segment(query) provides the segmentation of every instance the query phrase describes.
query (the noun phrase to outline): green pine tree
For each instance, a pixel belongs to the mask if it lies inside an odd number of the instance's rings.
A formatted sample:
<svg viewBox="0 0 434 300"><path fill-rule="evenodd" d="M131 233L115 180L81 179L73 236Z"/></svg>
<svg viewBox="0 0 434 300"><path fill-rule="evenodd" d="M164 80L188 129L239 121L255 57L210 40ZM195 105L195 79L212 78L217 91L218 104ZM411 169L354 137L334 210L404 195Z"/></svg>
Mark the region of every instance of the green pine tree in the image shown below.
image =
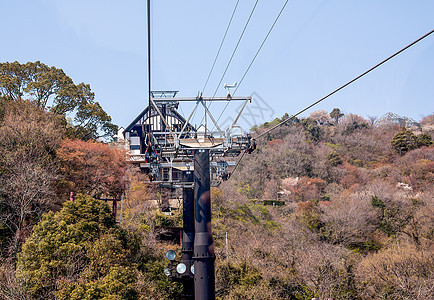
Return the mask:
<svg viewBox="0 0 434 300"><path fill-rule="evenodd" d="M17 267L18 276L25 281L33 297L37 298L60 299L138 299L138 294L135 288L138 274L137 267L134 263L140 249L137 237L117 226L111 211L107 204L99 200L79 195L74 202L67 202L61 211L56 213L51 212L45 215L42 219L34 228L32 236L27 240L19 257Z"/></svg>
<svg viewBox="0 0 434 300"><path fill-rule="evenodd" d="M404 155L405 153L418 147L417 138L412 131L409 130L404 128L404 129L397 133L394 137L391 142L392 146L400 155Z"/></svg>

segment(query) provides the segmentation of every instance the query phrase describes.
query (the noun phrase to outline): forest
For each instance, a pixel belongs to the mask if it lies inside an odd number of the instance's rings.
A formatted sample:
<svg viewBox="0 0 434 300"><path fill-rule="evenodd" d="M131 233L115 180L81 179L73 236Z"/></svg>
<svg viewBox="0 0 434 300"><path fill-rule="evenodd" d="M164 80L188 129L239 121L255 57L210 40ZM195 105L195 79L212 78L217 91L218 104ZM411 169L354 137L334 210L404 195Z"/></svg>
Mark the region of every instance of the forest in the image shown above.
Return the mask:
<svg viewBox="0 0 434 300"><path fill-rule="evenodd" d="M414 127L402 122L381 122L375 117L366 118L334 108L331 112L317 110L302 118L295 118L256 141L257 149L243 159L239 167L229 180L211 190L212 212L212 229L216 255L216 295L218 299L394 299L433 299L434 289L434 114L427 115ZM179 299L182 287L168 279L162 271L168 265L163 253L170 249L180 253L180 246L160 239L161 228L165 226L182 226L182 208L167 215L161 211L161 200L167 194L157 185L145 182L146 175L126 161L127 153L111 140L117 129L86 83L75 84L62 70L38 62L24 64L0 62L0 299ZM115 219L110 205L99 199L118 198L124 200L122 214ZM287 114L251 129L254 137L290 116Z"/></svg>

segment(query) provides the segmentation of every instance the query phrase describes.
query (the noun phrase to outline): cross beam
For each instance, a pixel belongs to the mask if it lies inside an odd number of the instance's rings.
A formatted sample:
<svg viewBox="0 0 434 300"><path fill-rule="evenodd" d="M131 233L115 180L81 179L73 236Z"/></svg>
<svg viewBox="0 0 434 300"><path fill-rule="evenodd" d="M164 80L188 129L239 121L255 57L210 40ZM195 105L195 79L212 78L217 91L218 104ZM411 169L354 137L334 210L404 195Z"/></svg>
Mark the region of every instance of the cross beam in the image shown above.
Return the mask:
<svg viewBox="0 0 434 300"><path fill-rule="evenodd" d="M189 102L194 102L202 100L203 101L242 101L249 100L251 103L251 97L234 97L228 96L230 97L166 97L152 98L153 101L158 102L171 101L186 102L191 101Z"/></svg>

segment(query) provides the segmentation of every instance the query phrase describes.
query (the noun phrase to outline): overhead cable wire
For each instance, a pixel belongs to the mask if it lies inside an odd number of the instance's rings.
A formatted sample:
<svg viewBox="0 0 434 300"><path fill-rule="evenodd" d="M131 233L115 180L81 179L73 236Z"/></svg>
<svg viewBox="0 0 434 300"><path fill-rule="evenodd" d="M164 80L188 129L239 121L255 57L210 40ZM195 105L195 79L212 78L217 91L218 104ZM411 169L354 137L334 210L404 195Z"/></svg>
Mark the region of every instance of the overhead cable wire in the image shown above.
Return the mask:
<svg viewBox="0 0 434 300"><path fill-rule="evenodd" d="M344 88L353 83L362 77L366 75L394 57L403 52L414 45L427 37L433 33L434 33L434 29L429 32L401 49L382 61L363 73L351 80L320 99L303 109L298 112L287 119L277 124L271 128L262 133L255 137L255 140L267 134L275 129L292 120L297 116L316 105L323 101ZM243 157L246 152L245 151L236 164L232 173L236 170Z"/></svg>
<svg viewBox="0 0 434 300"><path fill-rule="evenodd" d="M239 87L243 81L245 77L249 71L254 62L265 43L274 27L281 15L289 1L290 0L286 0L279 13L275 19L267 34L261 44L253 58L245 72L239 82L236 88L233 93L233 95L236 93Z"/></svg>
<svg viewBox="0 0 434 300"><path fill-rule="evenodd" d="M233 96L234 96L245 77L258 55L265 43L274 27L281 15L286 6L289 1L290 0L286 0L286 1L274 21L268 32L257 51L249 65L238 84L232 95ZM227 102L224 108L220 114L217 120L217 124L218 122L228 106L229 102Z"/></svg>
<svg viewBox="0 0 434 300"><path fill-rule="evenodd" d="M237 8L239 3L239 0L238 0L235 6L230 19L223 37L218 50L215 58L205 83L203 88L202 91L203 93L205 90L207 85L214 68L219 55L226 37L231 24Z"/></svg>
<svg viewBox="0 0 434 300"><path fill-rule="evenodd" d="M231 101L227 101L227 102L219 116L216 121L217 125L219 121L223 114L227 108L230 102ZM212 130L214 130L215 126L214 126Z"/></svg>
<svg viewBox="0 0 434 300"><path fill-rule="evenodd" d="M214 98L220 86L229 67L236 52L244 34L248 25L255 10L259 0L256 0L256 1L249 16L247 21L239 38L235 47L224 71L217 86L212 98Z"/></svg>
<svg viewBox="0 0 434 300"><path fill-rule="evenodd" d="M256 1L252 9L244 27L240 36L234 49L228 62L224 71L216 88L213 94L212 99L214 98L217 92L219 87L222 82L227 71L236 52L244 34L249 23L254 12L259 1L260 0L256 0ZM202 123L206 115L206 111L205 114L201 121L201 123ZM212 102L207 106L208 110L209 108L212 104Z"/></svg>
<svg viewBox="0 0 434 300"><path fill-rule="evenodd" d="M238 160L234 168L230 174L231 177L232 175L235 171L239 165L244 156L247 152L248 151L243 151L240 158Z"/></svg>
<svg viewBox="0 0 434 300"><path fill-rule="evenodd" d="M302 110L297 113L290 118L283 121L257 136L256 138L258 138L264 135L278 127L286 123L292 118L293 118L314 106L318 104L339 91L366 75L380 66L391 59L404 51L414 45L428 36L434 32L434 30L431 30L431 31L416 40L393 54L376 65L343 85L338 88L320 99Z"/></svg>

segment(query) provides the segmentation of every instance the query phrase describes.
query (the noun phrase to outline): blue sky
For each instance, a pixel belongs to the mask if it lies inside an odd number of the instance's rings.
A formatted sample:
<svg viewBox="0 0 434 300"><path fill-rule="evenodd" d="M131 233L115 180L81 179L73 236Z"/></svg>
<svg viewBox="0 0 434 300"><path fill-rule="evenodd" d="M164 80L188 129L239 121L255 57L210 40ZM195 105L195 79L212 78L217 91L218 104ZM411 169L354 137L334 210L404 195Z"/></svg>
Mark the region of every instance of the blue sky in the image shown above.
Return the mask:
<svg viewBox="0 0 434 300"><path fill-rule="evenodd" d="M355 1L297 0L290 1L254 64L237 92L237 96L259 95L267 112L255 120L260 121L296 112L350 80L401 48L434 28L434 1L372 0ZM83 82L90 84L103 108L112 116L114 123L126 127L147 104L147 67L146 0L0 0L2 15L0 22L1 34L0 61L18 61L22 63L39 60L45 64L63 69L76 83ZM235 4L237 0L203 1L152 0L152 90L179 90L179 96L195 96L203 87ZM380 116L389 111L419 119L434 112L434 34L306 113L320 109L330 111L336 106L346 113L355 113L365 116ZM222 84L239 81L285 0L260 0L238 49L217 94L222 97L227 94ZM255 1L241 0L204 96L212 96ZM222 119L235 114L238 105L231 103ZM213 112L217 117L224 106L213 104ZM188 115L190 107L183 107L182 112ZM199 112L193 123L200 122Z"/></svg>

